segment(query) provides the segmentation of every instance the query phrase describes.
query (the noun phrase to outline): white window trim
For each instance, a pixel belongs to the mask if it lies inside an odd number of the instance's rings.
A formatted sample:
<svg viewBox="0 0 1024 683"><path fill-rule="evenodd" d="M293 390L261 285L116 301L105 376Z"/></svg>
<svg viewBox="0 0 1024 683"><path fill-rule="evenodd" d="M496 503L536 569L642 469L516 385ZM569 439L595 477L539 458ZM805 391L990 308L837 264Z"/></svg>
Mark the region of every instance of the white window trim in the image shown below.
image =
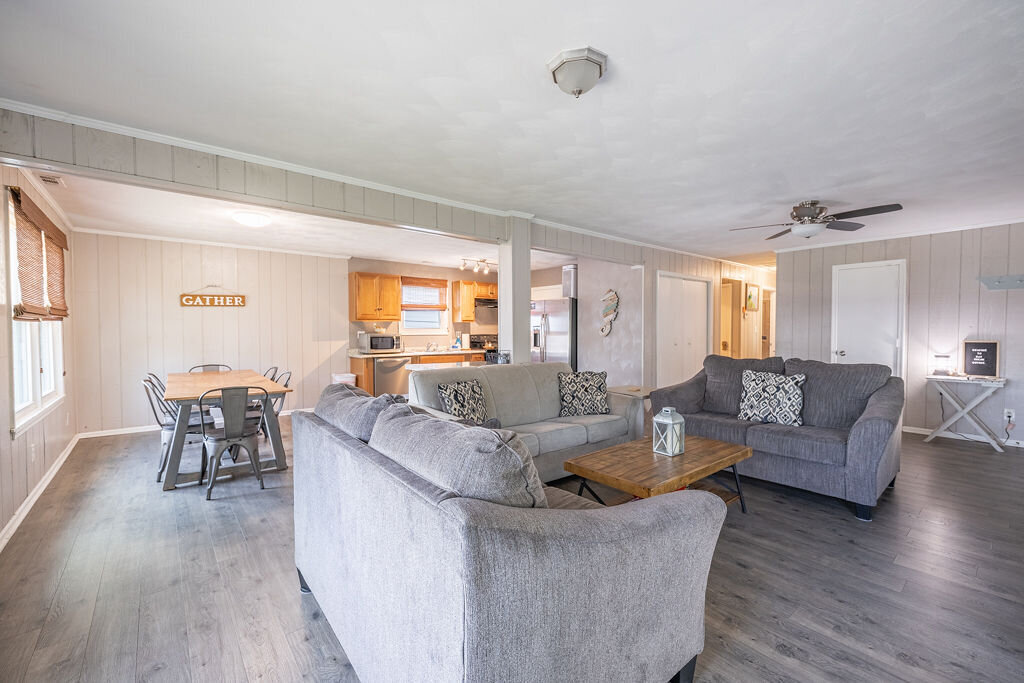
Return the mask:
<svg viewBox="0 0 1024 683"><path fill-rule="evenodd" d="M53 366L55 389L47 394L42 395L41 372L36 372L41 365L40 352L40 333L43 322L30 322L31 336L33 379L33 400L29 405L14 413L11 432L12 438L16 438L32 425L36 424L62 403L66 395L64 377L64 342L63 327L58 327L60 339L59 348L55 349L54 358L57 362ZM8 323L10 331L11 349L11 377L14 378L13 325L15 321L11 319ZM14 385L12 380L10 391L13 406Z"/></svg>
<svg viewBox="0 0 1024 683"><path fill-rule="evenodd" d="M403 336L444 336L449 334L450 326L450 319L449 312L447 309L439 312L442 325L440 328L406 328L404 325L404 310L400 316L399 327L399 333Z"/></svg>

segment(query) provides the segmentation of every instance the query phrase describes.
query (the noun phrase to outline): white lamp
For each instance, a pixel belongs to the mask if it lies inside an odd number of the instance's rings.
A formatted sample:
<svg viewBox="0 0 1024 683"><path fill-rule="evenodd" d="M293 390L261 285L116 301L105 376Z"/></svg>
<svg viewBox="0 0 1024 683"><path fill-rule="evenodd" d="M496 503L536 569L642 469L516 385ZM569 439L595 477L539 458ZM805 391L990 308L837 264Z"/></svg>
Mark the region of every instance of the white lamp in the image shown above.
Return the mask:
<svg viewBox="0 0 1024 683"><path fill-rule="evenodd" d="M673 407L665 407L653 419L653 449L655 453L670 456L680 455L685 452L685 420Z"/></svg>
<svg viewBox="0 0 1024 683"><path fill-rule="evenodd" d="M604 74L607 62L607 55L588 46L570 50L564 50L548 61L548 67L552 74L554 81L562 91L577 98L591 89Z"/></svg>

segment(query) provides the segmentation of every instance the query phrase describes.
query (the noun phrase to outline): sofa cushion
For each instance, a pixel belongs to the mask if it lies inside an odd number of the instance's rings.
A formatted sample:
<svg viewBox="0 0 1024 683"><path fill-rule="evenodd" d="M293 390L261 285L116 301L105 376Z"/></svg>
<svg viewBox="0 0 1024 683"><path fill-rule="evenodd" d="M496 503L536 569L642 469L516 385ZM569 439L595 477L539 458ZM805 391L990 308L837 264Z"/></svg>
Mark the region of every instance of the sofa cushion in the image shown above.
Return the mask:
<svg viewBox="0 0 1024 683"><path fill-rule="evenodd" d="M547 507L544 491L530 452L515 432L465 426L452 421L415 413L408 405L395 405L384 411L379 417L369 443L371 447L424 479L459 496L484 500L512 507Z"/></svg>
<svg viewBox="0 0 1024 683"><path fill-rule="evenodd" d="M459 419L464 419L478 424L487 421L487 408L483 393L482 384L479 379L472 379L438 384L438 393L445 411Z"/></svg>
<svg viewBox="0 0 1024 683"><path fill-rule="evenodd" d="M483 367L455 367L413 372L409 373L409 381L410 397L412 402L440 412L445 412L438 390L439 384L478 379L481 383L482 389L487 407L487 418L499 416L496 413L490 384L482 371Z"/></svg>
<svg viewBox="0 0 1024 683"><path fill-rule="evenodd" d="M863 412L871 395L885 384L891 375L891 370L887 366L875 364L833 364L810 360L790 359L785 362L785 375L805 374L807 379L803 387L804 396L803 419L806 426L849 429Z"/></svg>
<svg viewBox="0 0 1024 683"><path fill-rule="evenodd" d="M575 424L584 426L587 431L587 443L597 443L615 437L625 435L628 431L628 421L622 416L608 414L610 415L588 415L556 418L554 421L567 424Z"/></svg>
<svg viewBox="0 0 1024 683"><path fill-rule="evenodd" d="M601 415L609 413L607 385L607 372L583 371L579 372L562 372L558 374L560 401L561 405L559 415L561 417L587 415Z"/></svg>
<svg viewBox="0 0 1024 683"><path fill-rule="evenodd" d="M525 364L519 366L527 371L532 378L538 395L537 411L537 417L534 421L541 421L558 417L561 406L558 379L559 373L572 371L572 367L567 363L546 362Z"/></svg>
<svg viewBox="0 0 1024 683"><path fill-rule="evenodd" d="M707 376L703 407L704 411L735 416L739 413L739 406L742 393L742 372L746 370L783 374L786 367L782 357L772 357L765 359L736 359L715 355L708 355L704 361L704 369Z"/></svg>
<svg viewBox="0 0 1024 683"><path fill-rule="evenodd" d="M846 461L846 448L850 430L807 426L795 426L771 424L752 425L747 432L746 442L748 446L758 451L830 465L843 466Z"/></svg>
<svg viewBox="0 0 1024 683"><path fill-rule="evenodd" d="M561 423L554 421L544 421L510 427L516 432L522 434L533 434L539 441L539 454L542 454L588 443L587 429L582 425Z"/></svg>
<svg viewBox="0 0 1024 683"><path fill-rule="evenodd" d="M544 490L548 503L548 507L552 509L572 510L595 509L602 509L605 507L596 502L582 497L560 488L545 486Z"/></svg>
<svg viewBox="0 0 1024 683"><path fill-rule="evenodd" d="M743 391L738 418L759 423L774 423L800 426L802 422L803 393L801 387L806 380L806 376L801 374L789 375L744 370L742 376Z"/></svg>
<svg viewBox="0 0 1024 683"><path fill-rule="evenodd" d="M747 431L754 423L739 419L733 416L703 411L702 412L684 415L686 433L736 444L745 444Z"/></svg>
<svg viewBox="0 0 1024 683"><path fill-rule="evenodd" d="M400 401L388 393L375 398L363 390L349 384L333 384L325 388L314 410L316 415L353 437L365 442L369 441L373 428L380 413L390 406Z"/></svg>
<svg viewBox="0 0 1024 683"><path fill-rule="evenodd" d="M490 385L495 409L495 415L506 426L534 422L545 419L539 407L539 394L532 375L523 365L502 364L481 367L481 373Z"/></svg>
<svg viewBox="0 0 1024 683"><path fill-rule="evenodd" d="M522 432L517 432L517 434L532 456L536 456L540 454L539 441L536 435L532 433Z"/></svg>

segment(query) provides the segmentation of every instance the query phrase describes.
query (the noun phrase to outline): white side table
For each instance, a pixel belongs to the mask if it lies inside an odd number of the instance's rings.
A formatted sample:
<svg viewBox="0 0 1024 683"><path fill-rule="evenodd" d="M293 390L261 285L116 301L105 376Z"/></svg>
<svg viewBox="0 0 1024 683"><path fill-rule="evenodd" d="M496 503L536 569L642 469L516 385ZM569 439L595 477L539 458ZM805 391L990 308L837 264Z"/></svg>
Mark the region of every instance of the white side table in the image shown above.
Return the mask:
<svg viewBox="0 0 1024 683"><path fill-rule="evenodd" d="M940 395L946 398L957 408L956 412L928 435L923 441L929 442L938 436L954 435L946 430L959 419L963 418L972 424L981 432L981 436L998 452L1004 452L998 436L974 414L973 410L988 398L1006 385L1006 378L933 375L928 375L927 381L934 384ZM966 402L956 395L954 387L958 385L962 386L969 385L981 387L982 391L972 399Z"/></svg>

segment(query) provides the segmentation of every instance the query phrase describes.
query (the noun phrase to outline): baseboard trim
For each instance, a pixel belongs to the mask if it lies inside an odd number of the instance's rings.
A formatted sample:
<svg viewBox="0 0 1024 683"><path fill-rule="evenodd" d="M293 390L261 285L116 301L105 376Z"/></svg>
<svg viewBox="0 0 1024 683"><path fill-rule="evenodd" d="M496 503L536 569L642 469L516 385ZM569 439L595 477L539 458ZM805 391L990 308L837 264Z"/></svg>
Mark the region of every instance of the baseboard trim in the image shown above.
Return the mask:
<svg viewBox="0 0 1024 683"><path fill-rule="evenodd" d="M147 425L145 426L130 427L104 430L100 430L80 433L76 436L81 439L130 434L159 431L160 427L153 425Z"/></svg>
<svg viewBox="0 0 1024 683"><path fill-rule="evenodd" d="M970 441L984 443L988 443L985 438L979 435L965 434L945 433L936 438L945 438ZM933 430L926 428L904 426L902 432L928 436ZM1004 442L1000 439L1000 445L1012 447L1024 448L1024 440L1016 439L1010 439Z"/></svg>
<svg viewBox="0 0 1024 683"><path fill-rule="evenodd" d="M45 474L22 503L0 533L0 553L4 549L32 508L69 456L81 438L76 433L51 467Z"/></svg>

